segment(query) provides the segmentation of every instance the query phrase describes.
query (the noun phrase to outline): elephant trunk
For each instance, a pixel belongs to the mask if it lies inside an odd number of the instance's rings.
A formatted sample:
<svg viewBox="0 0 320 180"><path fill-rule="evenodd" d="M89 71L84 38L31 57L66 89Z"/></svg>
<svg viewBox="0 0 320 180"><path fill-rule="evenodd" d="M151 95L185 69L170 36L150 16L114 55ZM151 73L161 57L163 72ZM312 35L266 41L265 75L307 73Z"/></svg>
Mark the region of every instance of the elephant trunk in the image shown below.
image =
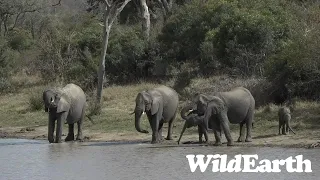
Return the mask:
<svg viewBox="0 0 320 180"><path fill-rule="evenodd" d="M204 121L205 130L207 131L211 130L209 128L209 118L204 117L204 118L203 122ZM212 127L211 126L211 128L212 128Z"/></svg>
<svg viewBox="0 0 320 180"><path fill-rule="evenodd" d="M50 117L48 124L48 139L49 143L53 143L54 141L53 132L54 134L55 125L55 121L51 118Z"/></svg>
<svg viewBox="0 0 320 180"><path fill-rule="evenodd" d="M182 119L186 120L187 118L186 113L190 111L191 110L192 110L191 113L192 113L196 110L193 110L193 104L192 106L191 104L186 106L181 110L180 114L182 118ZM188 116L190 114L189 112Z"/></svg>
<svg viewBox="0 0 320 180"><path fill-rule="evenodd" d="M138 132L143 133L150 133L146 130L141 129L140 125L140 121L143 111L141 110L137 110L137 109L134 111L135 115L135 127Z"/></svg>
<svg viewBox="0 0 320 180"><path fill-rule="evenodd" d="M179 144L183 134L187 127L187 123L186 121L182 130L179 138L178 143Z"/></svg>

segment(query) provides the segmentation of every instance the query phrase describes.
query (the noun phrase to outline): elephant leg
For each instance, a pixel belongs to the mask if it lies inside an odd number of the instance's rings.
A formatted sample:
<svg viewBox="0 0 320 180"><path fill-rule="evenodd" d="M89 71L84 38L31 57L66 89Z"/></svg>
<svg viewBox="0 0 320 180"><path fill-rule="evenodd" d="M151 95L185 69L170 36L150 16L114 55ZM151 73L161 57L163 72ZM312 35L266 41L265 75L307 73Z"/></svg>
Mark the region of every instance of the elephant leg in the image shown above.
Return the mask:
<svg viewBox="0 0 320 180"><path fill-rule="evenodd" d="M152 133L152 139L151 143L153 144L158 143L158 134L159 124L156 118L156 115L152 116L149 120L149 122L153 132Z"/></svg>
<svg viewBox="0 0 320 180"><path fill-rule="evenodd" d="M68 134L66 138L65 137L65 141L73 141L74 139L74 124L68 124Z"/></svg>
<svg viewBox="0 0 320 180"><path fill-rule="evenodd" d="M217 146L218 146L222 145L221 140L221 131L218 132L217 130L213 130L215 138L215 140L216 140L214 145Z"/></svg>
<svg viewBox="0 0 320 180"><path fill-rule="evenodd" d="M237 142L244 142L245 141L244 136L244 125L243 127L244 123L245 122L241 122L240 125L240 134L238 139Z"/></svg>
<svg viewBox="0 0 320 180"><path fill-rule="evenodd" d="M48 128L48 139L49 143L53 143L54 141L54 137L53 135L55 127L55 116L51 113L49 113Z"/></svg>
<svg viewBox="0 0 320 180"><path fill-rule="evenodd" d="M158 134L159 141L163 141L162 133L163 125L163 121L162 121L159 123Z"/></svg>
<svg viewBox="0 0 320 180"><path fill-rule="evenodd" d="M226 138L228 142L227 144L228 146L232 146L233 144L233 140L231 135L230 132L229 123L228 125L229 121L227 116L226 113L227 112L221 112L224 114L221 114L220 121L221 124ZM248 123L251 125L252 127L252 123ZM247 122L247 126L248 128L248 124Z"/></svg>
<svg viewBox="0 0 320 180"><path fill-rule="evenodd" d="M209 142L207 130L203 127L202 128L202 129L205 139L206 142Z"/></svg>
<svg viewBox="0 0 320 180"><path fill-rule="evenodd" d="M286 133L289 134L289 128L290 124L289 126L289 120L286 124Z"/></svg>
<svg viewBox="0 0 320 180"><path fill-rule="evenodd" d="M281 135L281 126L282 126L280 122L279 123L279 128L278 126L279 130L278 134Z"/></svg>
<svg viewBox="0 0 320 180"><path fill-rule="evenodd" d="M83 109L80 120L77 122L78 131L77 134L76 140L78 140L82 141L83 139L82 130L82 126L85 114L85 108L83 108Z"/></svg>
<svg viewBox="0 0 320 180"><path fill-rule="evenodd" d="M285 135L286 135L286 126L285 122L282 126L282 134Z"/></svg>
<svg viewBox="0 0 320 180"><path fill-rule="evenodd" d="M252 142L252 138L251 134L252 128L252 124L254 117L254 109L249 109L246 120L246 127L247 133L246 137L245 142Z"/></svg>
<svg viewBox="0 0 320 180"><path fill-rule="evenodd" d="M199 143L200 143L204 142L202 140L203 133L202 128L199 124L198 126L198 131L199 139Z"/></svg>
<svg viewBox="0 0 320 180"><path fill-rule="evenodd" d="M246 123L247 135L245 141L246 142L252 142L251 132L252 128L252 122L248 122Z"/></svg>
<svg viewBox="0 0 320 180"><path fill-rule="evenodd" d="M168 123L168 129L167 138L165 139L169 140L172 140L173 124L173 122L175 118L175 115Z"/></svg>
<svg viewBox="0 0 320 180"><path fill-rule="evenodd" d="M62 127L63 121L64 123L67 117L68 113L64 112L65 113L61 113L58 115L57 122L56 133L56 137L55 142L57 143L61 143L62 129Z"/></svg>

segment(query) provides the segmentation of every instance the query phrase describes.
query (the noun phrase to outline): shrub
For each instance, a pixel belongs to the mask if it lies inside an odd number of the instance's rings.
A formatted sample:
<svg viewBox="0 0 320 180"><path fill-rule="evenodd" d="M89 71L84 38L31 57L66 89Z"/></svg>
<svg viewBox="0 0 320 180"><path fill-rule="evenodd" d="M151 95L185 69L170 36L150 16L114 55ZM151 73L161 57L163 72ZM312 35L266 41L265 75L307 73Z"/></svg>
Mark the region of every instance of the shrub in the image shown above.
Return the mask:
<svg viewBox="0 0 320 180"><path fill-rule="evenodd" d="M9 32L8 37L8 43L11 48L15 50L21 51L30 48L33 42L30 32L27 31L22 29L20 29L16 28Z"/></svg>
<svg viewBox="0 0 320 180"><path fill-rule="evenodd" d="M106 59L106 72L109 77L111 82L130 82L137 74L137 65L140 61L145 62L149 60L144 58L146 48L144 40L140 37L140 33L137 29L133 28L119 28L115 27L111 32L111 35L109 40L108 53Z"/></svg>
<svg viewBox="0 0 320 180"><path fill-rule="evenodd" d="M265 64L266 70L265 74L269 80L280 82L283 84L287 84L291 91L292 96L297 96L310 99L319 99L320 95L318 90L320 87L318 82L320 81L320 58L319 54L320 44L320 23L316 19L320 14L319 7L315 7L311 5L309 8L307 5L307 16L300 16L298 20L292 25L291 32L291 39L282 50L272 56ZM299 11L299 10L295 9L295 13L305 12L305 9Z"/></svg>
<svg viewBox="0 0 320 180"><path fill-rule="evenodd" d="M0 77L0 93L10 92L12 87L12 85L9 79L4 77Z"/></svg>
<svg viewBox="0 0 320 180"><path fill-rule="evenodd" d="M85 15L77 15L79 16L63 17L62 21L70 22L65 24L55 20L54 18L47 20L46 30L44 34L42 34L40 41L38 45L40 48L40 54L38 57L37 66L43 78L47 81L59 81L63 83L67 83L72 82L80 85L84 90L91 89L95 81L98 62L98 55L100 58L101 36L101 29L98 24L98 21ZM71 20L74 23L70 23Z"/></svg>
<svg viewBox="0 0 320 180"><path fill-rule="evenodd" d="M200 62L202 68L206 68L204 64L208 63L213 69L219 66L218 60L223 66L239 69L237 73L248 75L258 72L260 73L263 62L267 59L269 55L281 48L282 41L286 41L288 34L288 23L287 12L284 5L281 4L285 1L278 1L274 0L271 2L262 0L257 2L249 0L238 1L234 0L222 1L224 0L209 0L205 4L194 1L182 7L175 15L171 16L165 25L159 38L160 41L167 57L173 59L172 61L181 61L194 60L199 63ZM204 69L205 74L211 71L207 69Z"/></svg>
<svg viewBox="0 0 320 180"><path fill-rule="evenodd" d="M259 74L264 61L268 58L268 56L280 48L280 42L284 40L288 37L288 27L285 16L287 14L281 12L286 10L282 8L275 9L274 7L279 5L277 2L275 5L267 6L262 10L254 8L250 9L245 9L248 7L239 5L236 7L228 4L222 5L217 8L217 13L220 19L220 24L218 28L215 28L207 32L206 40L212 42L216 53L221 62L229 67L237 68L241 74L246 75Z"/></svg>
<svg viewBox="0 0 320 180"><path fill-rule="evenodd" d="M30 96L29 97L29 107L31 111L38 111L43 109L44 107L42 97L42 91L38 90L37 91L31 92Z"/></svg>

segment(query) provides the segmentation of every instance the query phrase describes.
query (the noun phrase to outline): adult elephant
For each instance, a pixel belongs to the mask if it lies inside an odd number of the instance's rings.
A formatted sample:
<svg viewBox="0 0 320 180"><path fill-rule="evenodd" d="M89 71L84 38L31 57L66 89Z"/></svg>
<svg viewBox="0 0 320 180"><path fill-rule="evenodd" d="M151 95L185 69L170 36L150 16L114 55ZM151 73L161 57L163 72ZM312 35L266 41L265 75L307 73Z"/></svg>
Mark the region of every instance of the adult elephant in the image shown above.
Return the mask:
<svg viewBox="0 0 320 180"><path fill-rule="evenodd" d="M204 125L208 131L209 123L212 128L215 136L216 141L216 145L221 145L221 131L223 130L227 140L229 146L233 145L233 140L231 136L229 127L229 123L236 124L240 124L240 135L237 142L251 142L252 140L251 133L254 116L255 101L249 90L243 87L239 87L227 92L216 92L210 95L198 94L195 95L191 104L187 106L191 110L197 111L199 116L204 116ZM247 131L246 138L244 132L243 124L246 124Z"/></svg>
<svg viewBox="0 0 320 180"><path fill-rule="evenodd" d="M168 123L168 129L167 140L172 140L172 134L173 122L175 118L179 101L178 95L176 91L171 88L165 86L161 86L156 88L140 92L136 98L136 104L134 112L135 116L135 127L138 132L145 133L149 131L141 129L140 124L140 120L143 112L145 112L148 118L150 125L152 129L152 139L151 143L159 143L162 139L162 131L163 123Z"/></svg>
<svg viewBox="0 0 320 180"><path fill-rule="evenodd" d="M65 122L68 124L68 134L64 141L74 141L74 123L77 123L78 128L78 132L76 140L82 140L82 125L84 117L85 110L86 104L86 98L85 94L82 89L78 86L74 84L68 84L62 88L54 88L48 89L43 92L43 99L45 108L45 112L48 112L49 116L48 127L48 141L51 143L55 142L56 143L61 143L62 127L62 123ZM56 134L55 141L53 135L55 127L55 121L57 121Z"/></svg>

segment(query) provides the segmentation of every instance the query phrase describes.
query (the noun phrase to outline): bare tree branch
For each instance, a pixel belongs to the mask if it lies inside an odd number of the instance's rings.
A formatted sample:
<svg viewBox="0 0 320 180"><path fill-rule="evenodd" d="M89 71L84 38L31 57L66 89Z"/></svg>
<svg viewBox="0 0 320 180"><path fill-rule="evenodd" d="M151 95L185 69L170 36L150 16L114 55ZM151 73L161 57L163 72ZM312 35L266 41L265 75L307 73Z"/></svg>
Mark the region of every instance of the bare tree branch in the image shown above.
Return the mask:
<svg viewBox="0 0 320 180"><path fill-rule="evenodd" d="M52 5L53 6L60 6L61 4L61 0L59 0L57 3Z"/></svg>
<svg viewBox="0 0 320 180"><path fill-rule="evenodd" d="M110 18L110 22L108 24L109 27L111 27L114 21L118 16L123 9L131 0L126 0L122 2L122 0L116 0L112 6L108 8L110 11L111 16Z"/></svg>
<svg viewBox="0 0 320 180"><path fill-rule="evenodd" d="M123 9L131 0L125 0L121 5L118 9L117 7L116 14L117 17L119 14Z"/></svg>
<svg viewBox="0 0 320 180"><path fill-rule="evenodd" d="M107 5L107 7L111 7L112 3L110 0L105 0L105 1Z"/></svg>

